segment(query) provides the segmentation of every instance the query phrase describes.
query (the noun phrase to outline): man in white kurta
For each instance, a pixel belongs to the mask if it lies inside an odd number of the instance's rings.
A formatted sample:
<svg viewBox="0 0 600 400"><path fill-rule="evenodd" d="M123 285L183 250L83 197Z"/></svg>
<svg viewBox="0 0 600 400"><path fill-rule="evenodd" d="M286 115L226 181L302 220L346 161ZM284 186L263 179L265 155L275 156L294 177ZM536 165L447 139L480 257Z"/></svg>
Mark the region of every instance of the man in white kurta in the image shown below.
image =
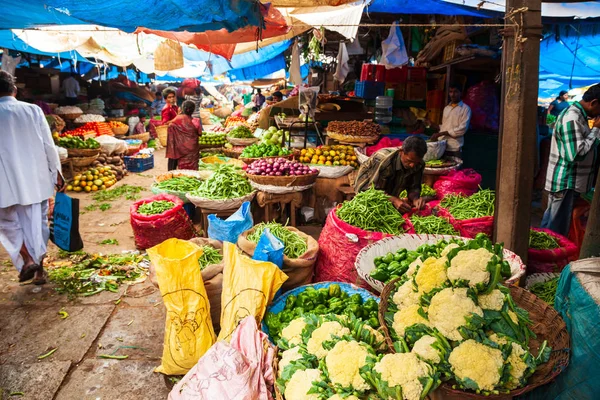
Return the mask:
<svg viewBox="0 0 600 400"><path fill-rule="evenodd" d="M59 155L53 141L51 133L42 111L38 106L15 100L16 89L14 76L0 70L0 242L9 254L15 267L19 272L19 281L34 279L34 283L45 283L43 267L40 265L45 254L49 237L48 218L48 199L54 196L54 187L63 188L64 182L61 175Z"/></svg>
<svg viewBox="0 0 600 400"><path fill-rule="evenodd" d="M471 111L470 107L462 102L461 97L462 95L460 87L456 85L450 85L449 92L450 103L444 109L442 123L439 127L439 132L431 136L430 141L443 140L447 140L446 151L446 155L461 157L461 151L464 144L464 136L469 127L471 116Z"/></svg>

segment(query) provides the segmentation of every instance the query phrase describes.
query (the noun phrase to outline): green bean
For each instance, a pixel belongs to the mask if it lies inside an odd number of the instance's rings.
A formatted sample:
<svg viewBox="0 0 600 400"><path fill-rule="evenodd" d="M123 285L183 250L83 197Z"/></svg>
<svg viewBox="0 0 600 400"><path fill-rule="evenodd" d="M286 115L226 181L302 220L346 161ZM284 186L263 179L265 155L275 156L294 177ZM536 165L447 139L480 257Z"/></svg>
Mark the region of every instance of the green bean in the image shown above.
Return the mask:
<svg viewBox="0 0 600 400"><path fill-rule="evenodd" d="M414 215L410 219L417 234L433 234L454 235L458 235L458 233L450 223L445 219L440 217L434 216L430 216L422 217Z"/></svg>
<svg viewBox="0 0 600 400"><path fill-rule="evenodd" d="M555 299L556 293L558 286L559 276L556 277L545 282L541 282L534 284L529 288L530 292L534 294L547 303L553 306Z"/></svg>
<svg viewBox="0 0 600 400"><path fill-rule="evenodd" d="M343 221L353 226L369 231L381 232L391 234L399 234L404 233L402 226L405 222L401 214L397 211L389 200L389 196L382 191L371 188L357 194L352 200L344 202L341 207L337 210L337 216Z"/></svg>
<svg viewBox="0 0 600 400"><path fill-rule="evenodd" d="M202 246L203 254L198 258L198 262L201 270L205 269L208 265L221 263L223 257L220 251L209 245Z"/></svg>
<svg viewBox="0 0 600 400"><path fill-rule="evenodd" d="M421 191L420 196L423 197L432 197L436 196L437 192L432 188L426 184L422 184L421 187ZM408 196L407 191L403 190L399 195L398 197L401 198L407 198Z"/></svg>
<svg viewBox="0 0 600 400"><path fill-rule="evenodd" d="M214 171L210 178L202 182L200 186L195 191L191 192L191 195L203 198L218 200L237 198L245 196L253 191L252 187L245 176L242 175L242 171L238 168L231 165L223 164L213 164L210 168Z"/></svg>
<svg viewBox="0 0 600 400"><path fill-rule="evenodd" d="M176 204L170 201L160 200L158 201L154 201L140 205L137 211L139 214L146 215L154 215L161 214L166 211L172 209Z"/></svg>
<svg viewBox="0 0 600 400"><path fill-rule="evenodd" d="M285 226L275 222L271 222L267 223L263 223L256 225L254 230L246 239L257 244L265 229L269 228L270 232L282 242L284 246L284 255L292 259L297 258L305 254L308 249L307 242L304 238L286 228Z"/></svg>
<svg viewBox="0 0 600 400"><path fill-rule="evenodd" d="M530 230L529 244L529 248L534 249L544 250L553 249L560 247L556 239L547 233L533 230Z"/></svg>
<svg viewBox="0 0 600 400"><path fill-rule="evenodd" d="M494 215L495 199L495 193L493 190L485 189L486 190L481 190L471 196L467 197L454 194L445 196L443 200L441 201L440 206L447 209L453 217L459 220L478 218Z"/></svg>
<svg viewBox="0 0 600 400"><path fill-rule="evenodd" d="M187 193L197 189L201 185L202 181L196 178L184 176L174 177L163 181L155 185L158 188L164 190L183 192Z"/></svg>

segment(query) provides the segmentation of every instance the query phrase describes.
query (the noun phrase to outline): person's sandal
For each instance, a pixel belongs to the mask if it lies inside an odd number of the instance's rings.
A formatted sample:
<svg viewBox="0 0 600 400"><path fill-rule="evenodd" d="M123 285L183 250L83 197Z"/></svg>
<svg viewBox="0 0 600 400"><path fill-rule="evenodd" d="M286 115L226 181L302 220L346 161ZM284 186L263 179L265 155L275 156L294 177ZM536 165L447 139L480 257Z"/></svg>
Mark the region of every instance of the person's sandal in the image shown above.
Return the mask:
<svg viewBox="0 0 600 400"><path fill-rule="evenodd" d="M45 271L42 267L42 270L43 274L41 278L32 280L32 284L37 285L43 285L47 283L47 278L48 276L47 271Z"/></svg>
<svg viewBox="0 0 600 400"><path fill-rule="evenodd" d="M33 265L26 266L22 269L19 275L19 282L23 282L31 280L35 275L36 271L37 271L41 268L40 266L36 264L31 264Z"/></svg>

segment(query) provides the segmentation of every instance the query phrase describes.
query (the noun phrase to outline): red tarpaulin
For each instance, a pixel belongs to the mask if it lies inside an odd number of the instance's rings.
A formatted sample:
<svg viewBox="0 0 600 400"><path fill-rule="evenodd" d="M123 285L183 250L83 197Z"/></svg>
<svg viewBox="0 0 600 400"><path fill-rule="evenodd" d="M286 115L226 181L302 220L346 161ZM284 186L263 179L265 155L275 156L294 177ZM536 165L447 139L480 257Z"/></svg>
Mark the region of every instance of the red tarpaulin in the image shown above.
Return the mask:
<svg viewBox="0 0 600 400"><path fill-rule="evenodd" d="M237 30L233 32L229 32L225 29L195 33L185 31L181 32L154 30L141 27L137 29L135 33L141 33L152 34L166 38L175 41L196 46L198 49L222 56L228 60L231 60L237 43L252 42L260 38L265 39L286 34L290 29L281 13L274 7L261 5L261 11L264 17L265 28L259 34L259 27L253 26L249 26Z"/></svg>

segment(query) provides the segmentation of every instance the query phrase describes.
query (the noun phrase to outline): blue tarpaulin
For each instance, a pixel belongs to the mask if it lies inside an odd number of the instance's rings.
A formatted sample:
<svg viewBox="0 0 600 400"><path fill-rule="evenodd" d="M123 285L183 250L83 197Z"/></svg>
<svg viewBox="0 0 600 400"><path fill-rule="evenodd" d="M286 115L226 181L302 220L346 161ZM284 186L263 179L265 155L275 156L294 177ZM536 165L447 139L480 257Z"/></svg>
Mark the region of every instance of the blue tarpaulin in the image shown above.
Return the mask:
<svg viewBox="0 0 600 400"><path fill-rule="evenodd" d="M369 6L365 8L365 12L401 14L428 14L451 15L459 15L481 17L489 17L491 13L481 12L475 9L445 2L440 0L405 0L401 1L395 0L373 0Z"/></svg>
<svg viewBox="0 0 600 400"><path fill-rule="evenodd" d="M231 81L245 81L259 79L264 77L272 73L285 69L286 66L284 54L281 54L260 64L240 69L235 69L228 71L228 75Z"/></svg>

